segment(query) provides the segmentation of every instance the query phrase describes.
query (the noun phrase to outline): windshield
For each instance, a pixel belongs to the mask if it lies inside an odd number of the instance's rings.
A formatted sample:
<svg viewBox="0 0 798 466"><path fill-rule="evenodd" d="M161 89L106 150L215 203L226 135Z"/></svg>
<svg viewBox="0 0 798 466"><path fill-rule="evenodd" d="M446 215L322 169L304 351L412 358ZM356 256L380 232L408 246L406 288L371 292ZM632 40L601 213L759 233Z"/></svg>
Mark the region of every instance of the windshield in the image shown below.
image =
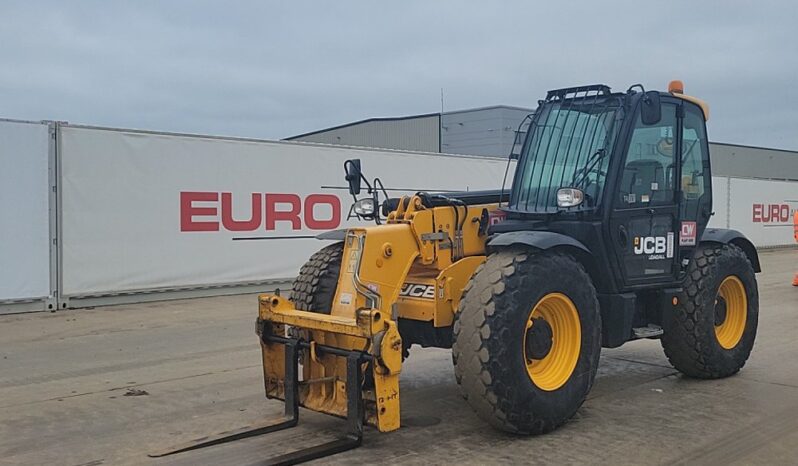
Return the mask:
<svg viewBox="0 0 798 466"><path fill-rule="evenodd" d="M620 96L597 96L545 102L539 108L531 125L514 180L509 206L511 210L530 212L555 212L562 209L557 208L556 191L562 187L579 187L586 195L582 208L596 206L604 187L610 155L617 133L617 114L622 102Z"/></svg>

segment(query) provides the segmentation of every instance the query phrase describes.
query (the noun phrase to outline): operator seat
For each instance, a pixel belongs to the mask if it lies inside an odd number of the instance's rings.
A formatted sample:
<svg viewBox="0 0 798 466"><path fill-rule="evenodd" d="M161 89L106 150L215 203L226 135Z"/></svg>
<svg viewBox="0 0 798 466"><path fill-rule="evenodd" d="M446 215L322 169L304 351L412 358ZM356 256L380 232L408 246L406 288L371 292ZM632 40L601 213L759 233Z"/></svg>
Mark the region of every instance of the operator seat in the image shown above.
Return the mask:
<svg viewBox="0 0 798 466"><path fill-rule="evenodd" d="M626 165L622 177L620 193L622 201L630 203L641 203L644 195L649 197L649 202L665 201L671 199L672 195L672 191L665 185L664 168L662 164L656 160L650 159L630 160ZM630 194L634 195L634 201L629 201L623 197Z"/></svg>

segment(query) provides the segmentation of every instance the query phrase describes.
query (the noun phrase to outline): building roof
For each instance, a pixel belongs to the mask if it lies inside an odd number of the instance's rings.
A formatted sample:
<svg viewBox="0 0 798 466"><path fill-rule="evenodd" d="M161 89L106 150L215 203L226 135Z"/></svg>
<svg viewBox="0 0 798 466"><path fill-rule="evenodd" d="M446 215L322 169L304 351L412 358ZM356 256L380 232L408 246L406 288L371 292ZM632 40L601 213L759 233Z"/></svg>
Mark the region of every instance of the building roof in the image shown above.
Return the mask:
<svg viewBox="0 0 798 466"><path fill-rule="evenodd" d="M326 132L362 124L372 122L400 121L405 120L440 116L440 113L430 113L426 114L422 114L397 117L382 117L370 118L334 126L300 134L284 138L283 140L292 140L312 135Z"/></svg>
<svg viewBox="0 0 798 466"><path fill-rule="evenodd" d="M424 118L461 113L475 112L480 111L498 109L509 109L533 112L533 109L508 105L494 105L466 109L432 113L420 114L397 117L382 117L370 118L325 128L304 133L287 137L283 139L288 141L312 135L371 122L380 122L399 121L413 119Z"/></svg>
<svg viewBox="0 0 798 466"><path fill-rule="evenodd" d="M486 106L459 110L447 111L442 114L448 115L452 114L474 112L486 110L501 109L520 110L518 111L534 112L534 109L523 107L508 105L492 105L490 106Z"/></svg>

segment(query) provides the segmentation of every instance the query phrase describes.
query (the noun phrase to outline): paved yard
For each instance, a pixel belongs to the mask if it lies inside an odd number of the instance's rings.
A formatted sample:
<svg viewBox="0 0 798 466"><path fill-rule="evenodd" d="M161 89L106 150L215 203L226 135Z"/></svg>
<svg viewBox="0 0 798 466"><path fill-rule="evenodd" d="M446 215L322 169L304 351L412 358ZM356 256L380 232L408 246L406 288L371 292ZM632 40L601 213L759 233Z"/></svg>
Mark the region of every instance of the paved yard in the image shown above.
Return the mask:
<svg viewBox="0 0 798 466"><path fill-rule="evenodd" d="M161 460L150 460L145 453L209 433L233 428L281 413L282 403L263 399L258 343L254 331L256 297L251 295L188 300L0 317L0 464L53 464L76 465L127 464L248 464L294 448L332 438L342 421L304 411L301 425L295 429ZM592 463L793 464L798 456L798 287L789 286L793 271L798 268L798 250L762 252L764 273L759 275L761 311L759 334L751 359L739 375L724 380L700 381L683 378L667 364L658 341L637 341L618 349L604 351L596 385L574 420L555 433L535 438L513 437L494 431L481 422L461 398L454 380L449 351L414 348L402 374L403 429L386 435L367 428L364 447L322 461L331 464L383 463L388 464Z"/></svg>

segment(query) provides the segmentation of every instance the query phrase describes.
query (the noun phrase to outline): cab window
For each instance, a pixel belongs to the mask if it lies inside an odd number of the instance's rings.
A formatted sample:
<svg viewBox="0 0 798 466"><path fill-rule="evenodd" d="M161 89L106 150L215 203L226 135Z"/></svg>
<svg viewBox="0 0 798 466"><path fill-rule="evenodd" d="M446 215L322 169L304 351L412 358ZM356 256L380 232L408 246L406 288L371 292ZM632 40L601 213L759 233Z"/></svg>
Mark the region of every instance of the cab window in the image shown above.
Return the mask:
<svg viewBox="0 0 798 466"><path fill-rule="evenodd" d="M700 210L709 201L711 189L711 181L709 175L709 158L704 119L700 110L693 105L685 105L685 115L683 121L681 186L682 196L681 202L682 218L694 219L698 217Z"/></svg>
<svg viewBox="0 0 798 466"><path fill-rule="evenodd" d="M674 146L677 135L676 128L676 105L667 103L662 103L662 119L654 125L643 125L639 110L627 153L619 191L619 207L632 208L674 204L674 179L675 175Z"/></svg>

